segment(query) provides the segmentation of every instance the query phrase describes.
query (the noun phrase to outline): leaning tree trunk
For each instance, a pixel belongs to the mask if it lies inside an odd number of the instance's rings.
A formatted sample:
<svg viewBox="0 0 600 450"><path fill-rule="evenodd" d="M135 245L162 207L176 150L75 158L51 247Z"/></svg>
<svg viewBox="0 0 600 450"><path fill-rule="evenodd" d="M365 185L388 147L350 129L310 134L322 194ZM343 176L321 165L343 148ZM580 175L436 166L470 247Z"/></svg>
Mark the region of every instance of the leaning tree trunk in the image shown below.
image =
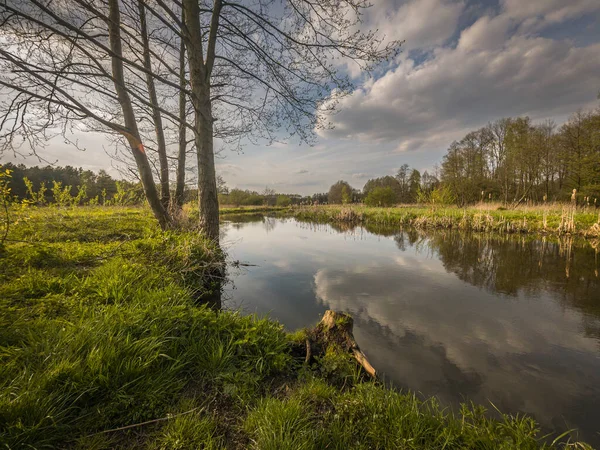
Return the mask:
<svg viewBox="0 0 600 450"><path fill-rule="evenodd" d="M329 345L335 345L339 348L351 354L360 366L373 378L377 378L377 372L374 367L370 364L365 355L360 349L353 335L353 319L349 314L337 312L332 310L327 310L319 323L314 329L307 331L306 344L306 355L305 362L310 363L311 359L317 356L325 354Z"/></svg>
<svg viewBox="0 0 600 450"><path fill-rule="evenodd" d="M168 208L170 201L169 167L168 163L166 143L162 121L162 117L159 108L158 100L154 81L152 73L152 64L151 60L149 39L147 29L145 7L143 2L139 0L138 5L140 20L141 34L143 46L143 56L144 66L147 70L146 77L146 81L151 107L157 142L157 150L159 158L160 176L160 182L161 186L160 197L161 202L164 208Z"/></svg>
<svg viewBox="0 0 600 450"><path fill-rule="evenodd" d="M127 139L137 165L146 198L152 210L162 229L166 229L170 222L167 211L161 203L152 172L139 132L135 115L131 101L125 85L122 55L122 48L120 30L120 21L119 0L109 0L109 18L108 22L110 46L114 55L111 59L114 83L124 118L125 127L121 132Z"/></svg>
<svg viewBox="0 0 600 450"><path fill-rule="evenodd" d="M186 85L185 66L185 47L184 40L181 38L179 56L180 60L179 73L180 76L179 81L180 85L179 100L179 116L180 120L179 129L179 144L176 176L175 205L181 208L184 202L185 182L185 171L187 144L186 129L186 96L185 89ZM185 17L182 10L182 24Z"/></svg>

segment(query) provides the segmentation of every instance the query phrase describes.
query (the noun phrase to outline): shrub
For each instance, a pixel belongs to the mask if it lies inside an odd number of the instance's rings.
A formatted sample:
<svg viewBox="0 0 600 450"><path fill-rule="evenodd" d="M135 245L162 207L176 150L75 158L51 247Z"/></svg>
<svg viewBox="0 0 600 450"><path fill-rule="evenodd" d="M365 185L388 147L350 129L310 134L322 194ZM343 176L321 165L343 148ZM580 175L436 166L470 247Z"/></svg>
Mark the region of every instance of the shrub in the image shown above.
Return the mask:
<svg viewBox="0 0 600 450"><path fill-rule="evenodd" d="M389 187L376 187L369 192L364 201L366 205L371 206L375 206L386 207L391 206L397 201L396 195L393 190Z"/></svg>
<svg viewBox="0 0 600 450"><path fill-rule="evenodd" d="M276 206L285 207L290 206L292 202L290 197L285 195L278 195L277 198L276 202Z"/></svg>

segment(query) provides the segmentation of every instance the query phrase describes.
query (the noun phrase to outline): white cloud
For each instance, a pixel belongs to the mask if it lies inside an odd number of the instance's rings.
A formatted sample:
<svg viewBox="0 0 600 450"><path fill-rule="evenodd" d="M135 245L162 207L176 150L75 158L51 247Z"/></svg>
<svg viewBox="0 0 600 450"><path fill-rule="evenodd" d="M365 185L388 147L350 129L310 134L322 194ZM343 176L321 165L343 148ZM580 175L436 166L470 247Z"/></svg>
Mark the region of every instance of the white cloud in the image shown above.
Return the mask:
<svg viewBox="0 0 600 450"><path fill-rule="evenodd" d="M510 18L504 15L500 15L492 18L488 16L484 16L479 19L470 27L462 31L458 45L458 48L463 51L480 50L478 51L494 50L502 47L506 40L506 34L511 23Z"/></svg>
<svg viewBox="0 0 600 450"><path fill-rule="evenodd" d="M368 25L373 25L390 40L405 40L404 49L427 48L443 44L454 32L461 14L464 9L463 1L441 0L415 0L407 2L397 7L397 1L391 0L384 0L373 3L374 5L368 13Z"/></svg>
<svg viewBox="0 0 600 450"><path fill-rule="evenodd" d="M418 65L409 58L402 60L397 67L369 85L359 89L340 103L341 112L332 118L335 129L322 132L327 137L356 139L373 142L398 142L398 150L403 151L430 148L441 144L446 146L463 131L480 126L491 120L505 116L528 115L537 118L569 114L580 107L594 104L598 87L597 76L600 71L600 43L582 47L574 47L571 42L519 33L506 37L514 22L506 13L495 17L484 16L462 31L457 47L437 47L430 59Z"/></svg>
<svg viewBox="0 0 600 450"><path fill-rule="evenodd" d="M563 21L579 17L586 13L600 10L600 3L596 0L571 0L567 1L561 0L503 0L502 5L504 10L507 15L513 18L525 21L528 25L537 24L547 24L563 22Z"/></svg>

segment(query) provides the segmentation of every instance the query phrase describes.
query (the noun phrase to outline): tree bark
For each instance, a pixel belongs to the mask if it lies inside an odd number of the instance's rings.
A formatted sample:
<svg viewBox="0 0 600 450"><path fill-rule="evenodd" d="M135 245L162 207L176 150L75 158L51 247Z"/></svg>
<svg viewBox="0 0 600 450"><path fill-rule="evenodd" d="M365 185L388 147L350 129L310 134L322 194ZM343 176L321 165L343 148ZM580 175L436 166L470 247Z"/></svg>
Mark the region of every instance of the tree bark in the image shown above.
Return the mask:
<svg viewBox="0 0 600 450"><path fill-rule="evenodd" d="M184 0L183 5L185 17L185 44L187 49L190 71L190 79L192 98L195 114L195 139L198 167L198 194L199 216L199 228L207 237L218 242L219 238L219 215L215 168L214 163L212 107L210 97L210 71L212 64L210 57L213 31L214 14L218 14L220 1L216 0L211 25L211 36L209 40L207 64L204 63L202 43L202 32L199 17L200 12L197 0ZM214 43L212 48L214 53Z"/></svg>
<svg viewBox="0 0 600 450"><path fill-rule="evenodd" d="M176 176L175 203L179 208L184 204L185 182L185 171L187 144L186 129L186 99L185 86L186 82L185 69L185 54L186 50L184 40L181 38L180 47L180 55L179 53L180 63L179 70L180 76L179 81L181 88L179 95L179 114L180 118L179 133L179 139L178 158ZM185 16L182 9L182 24L185 20Z"/></svg>
<svg viewBox="0 0 600 450"><path fill-rule="evenodd" d="M166 229L170 222L167 211L161 203L154 181L151 168L140 136L135 115L129 95L125 87L122 54L122 48L120 32L120 21L119 0L109 0L109 18L108 23L110 47L114 55L111 58L113 78L119 101L123 114L126 131L121 132L127 139L137 165L145 194L155 217L162 229Z"/></svg>
<svg viewBox="0 0 600 450"><path fill-rule="evenodd" d="M306 354L305 363L309 363L314 354L325 354L328 346L334 344L338 347L350 353L361 367L373 378L377 378L377 371L369 362L365 355L360 349L353 335L353 320L350 315L331 310L327 310L322 319L313 330L308 331L306 343Z"/></svg>
<svg viewBox="0 0 600 450"><path fill-rule="evenodd" d="M146 70L146 82L151 105L157 143L157 150L159 158L161 194L160 199L162 204L165 209L169 207L170 195L169 170L165 137L163 127L161 114L159 108L153 75L148 34L147 30L145 8L142 1L138 1L138 6L140 18L141 35L143 46L143 59Z"/></svg>

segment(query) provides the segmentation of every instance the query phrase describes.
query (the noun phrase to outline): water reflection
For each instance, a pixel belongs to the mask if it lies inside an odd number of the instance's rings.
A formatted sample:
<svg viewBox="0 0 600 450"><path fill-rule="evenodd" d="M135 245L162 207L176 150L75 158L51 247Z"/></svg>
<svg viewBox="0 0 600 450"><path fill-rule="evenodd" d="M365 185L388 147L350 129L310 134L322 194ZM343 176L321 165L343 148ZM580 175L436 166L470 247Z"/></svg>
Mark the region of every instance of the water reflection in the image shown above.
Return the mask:
<svg viewBox="0 0 600 450"><path fill-rule="evenodd" d="M375 366L397 385L438 397L449 406L468 399L483 404L491 401L503 411L532 413L547 429L560 430L579 428L584 439L600 445L598 431L600 395L600 291L598 275L598 247L595 243L477 234L472 235L446 231L425 234L412 230L389 232L379 235L360 228L337 230L331 226L276 220L274 225L264 221L224 227L226 240L236 243L229 249L238 259L253 262L260 266L233 275L237 290L230 292L231 306L241 305L248 310L271 314L291 329L314 324L326 308L351 312L355 318L357 340Z"/></svg>

